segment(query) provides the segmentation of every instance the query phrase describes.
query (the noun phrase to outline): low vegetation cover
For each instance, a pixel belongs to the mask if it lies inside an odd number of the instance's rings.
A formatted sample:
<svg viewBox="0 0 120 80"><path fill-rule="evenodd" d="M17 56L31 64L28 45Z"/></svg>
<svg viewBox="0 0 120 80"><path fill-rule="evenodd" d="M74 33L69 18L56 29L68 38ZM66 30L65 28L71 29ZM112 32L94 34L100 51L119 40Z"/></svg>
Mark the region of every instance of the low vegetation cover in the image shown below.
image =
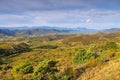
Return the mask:
<svg viewBox="0 0 120 80"><path fill-rule="evenodd" d="M69 34L54 35L38 36L26 36L28 37L22 36L19 37L15 36L7 36L6 38L2 37L0 40L0 80L119 80L120 78L119 72L120 68L120 35L118 35L120 32L113 32L111 33L106 33L86 34Z"/></svg>
<svg viewBox="0 0 120 80"><path fill-rule="evenodd" d="M4 43L6 44L1 44L0 47L0 55L7 55L5 56L17 53L21 53L24 52L32 50L31 49L29 45L25 43L13 44L8 44Z"/></svg>

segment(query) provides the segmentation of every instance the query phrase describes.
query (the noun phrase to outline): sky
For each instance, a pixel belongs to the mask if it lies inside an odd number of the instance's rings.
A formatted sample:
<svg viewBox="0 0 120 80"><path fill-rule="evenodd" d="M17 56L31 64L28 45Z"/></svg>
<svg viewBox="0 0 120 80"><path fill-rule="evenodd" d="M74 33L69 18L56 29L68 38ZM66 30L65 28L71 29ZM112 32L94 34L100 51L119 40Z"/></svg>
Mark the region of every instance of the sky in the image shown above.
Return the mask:
<svg viewBox="0 0 120 80"><path fill-rule="evenodd" d="M0 27L15 27L26 26L30 27L35 26L50 26L74 28L75 27L79 27L95 29L101 29L116 28L120 28L120 0L0 0Z"/></svg>

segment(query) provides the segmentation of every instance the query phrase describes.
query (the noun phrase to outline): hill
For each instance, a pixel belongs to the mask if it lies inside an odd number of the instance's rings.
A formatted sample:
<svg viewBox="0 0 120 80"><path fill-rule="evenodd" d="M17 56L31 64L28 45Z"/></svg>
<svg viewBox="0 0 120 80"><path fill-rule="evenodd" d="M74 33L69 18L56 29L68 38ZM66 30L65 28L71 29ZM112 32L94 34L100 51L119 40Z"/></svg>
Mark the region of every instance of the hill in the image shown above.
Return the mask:
<svg viewBox="0 0 120 80"><path fill-rule="evenodd" d="M115 80L119 79L120 75L119 77L120 49L120 31L116 31L116 32L107 33L103 33L85 34L50 34L44 35L24 36L7 36L0 38L0 79L3 80L22 80L20 79L27 80L77 80Z"/></svg>

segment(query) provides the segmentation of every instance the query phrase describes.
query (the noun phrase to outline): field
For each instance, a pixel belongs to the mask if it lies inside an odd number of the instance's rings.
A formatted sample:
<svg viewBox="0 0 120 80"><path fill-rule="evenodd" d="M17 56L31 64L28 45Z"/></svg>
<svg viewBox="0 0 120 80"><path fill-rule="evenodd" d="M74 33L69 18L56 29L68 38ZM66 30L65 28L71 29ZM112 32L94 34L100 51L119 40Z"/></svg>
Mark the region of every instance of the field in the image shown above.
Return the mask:
<svg viewBox="0 0 120 80"><path fill-rule="evenodd" d="M36 35L30 36L8 36L0 38L0 80L119 80L120 78L120 31L115 31L117 32L105 33L84 34L53 34L41 36Z"/></svg>

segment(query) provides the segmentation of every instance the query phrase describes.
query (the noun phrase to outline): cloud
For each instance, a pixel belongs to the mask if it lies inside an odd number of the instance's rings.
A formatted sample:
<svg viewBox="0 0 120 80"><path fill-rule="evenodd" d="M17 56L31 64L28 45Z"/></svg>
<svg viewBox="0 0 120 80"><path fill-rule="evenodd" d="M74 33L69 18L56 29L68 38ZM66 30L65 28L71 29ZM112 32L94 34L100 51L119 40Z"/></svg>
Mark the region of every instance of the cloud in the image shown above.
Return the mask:
<svg viewBox="0 0 120 80"><path fill-rule="evenodd" d="M82 27L95 28L106 28L110 26L120 26L120 12L119 7L120 1L118 0L9 0L0 0L0 26L36 26L34 25L42 26L47 25L51 26L70 27L78 27L78 26Z"/></svg>
<svg viewBox="0 0 120 80"><path fill-rule="evenodd" d="M22 14L1 14L0 17L0 26L42 26L47 25L51 26L66 27L80 27L97 28L105 28L111 26L116 26L115 23L116 23L118 27L120 24L119 25L120 20L120 16L119 11L114 11L106 10L108 11L101 10L97 10L94 9L90 10L81 10L83 11L79 10L60 10L44 11L29 11L25 12Z"/></svg>
<svg viewBox="0 0 120 80"><path fill-rule="evenodd" d="M91 23L94 22L90 19L87 19L86 22L87 23Z"/></svg>
<svg viewBox="0 0 120 80"><path fill-rule="evenodd" d="M11 1L7 0L0 0L0 12L3 13L18 13L18 12L20 13L28 11L42 11L53 10L57 10L72 9L76 9L80 8L78 9L86 8L87 5L81 0L65 0L67 1L61 0L9 0Z"/></svg>
<svg viewBox="0 0 120 80"><path fill-rule="evenodd" d="M11 25L18 26L26 24L29 24L33 22L32 19L33 21L32 17L24 15L15 15L7 14L4 14L0 15L0 25L3 26L10 26Z"/></svg>
<svg viewBox="0 0 120 80"><path fill-rule="evenodd" d="M115 9L119 9L119 7L120 1L118 0L89 0L91 1L87 0L9 0L11 1L7 0L0 0L0 13L12 13L10 14L15 13L13 14L18 13L16 14L22 13L28 11L42 11L57 10L74 10L76 9L83 10L87 9L85 10L92 9L106 9L104 10L109 9L109 10L113 9L111 10Z"/></svg>

